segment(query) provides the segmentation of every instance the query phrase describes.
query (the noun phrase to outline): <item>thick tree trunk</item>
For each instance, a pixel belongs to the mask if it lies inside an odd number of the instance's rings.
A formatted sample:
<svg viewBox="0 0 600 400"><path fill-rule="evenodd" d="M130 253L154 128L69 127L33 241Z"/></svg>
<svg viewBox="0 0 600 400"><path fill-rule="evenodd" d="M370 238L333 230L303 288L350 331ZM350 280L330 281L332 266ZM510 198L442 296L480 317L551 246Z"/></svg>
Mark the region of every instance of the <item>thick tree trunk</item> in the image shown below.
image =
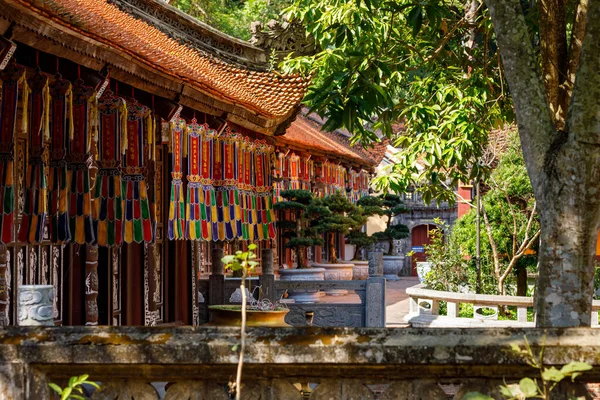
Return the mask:
<svg viewBox="0 0 600 400"><path fill-rule="evenodd" d="M591 319L591 307L593 291L593 278L597 233L600 226L600 206L598 196L600 192L600 153L596 145L570 141L551 154L546 168L547 184L542 206L539 210L541 229L541 242L539 254L540 268L535 297L537 316L537 326L546 327L589 326Z"/></svg>
<svg viewBox="0 0 600 400"><path fill-rule="evenodd" d="M515 108L525 160L538 205L541 225L540 266L536 293L537 327L589 326L591 317L593 263L598 228L600 224L600 78L600 2L589 2L587 12L586 33L583 42L565 132L556 130L538 68L537 59L530 42L527 27L519 0L486 0L491 14ZM553 39L542 36L541 41Z"/></svg>
<svg viewBox="0 0 600 400"><path fill-rule="evenodd" d="M540 269L535 296L535 304L537 312L536 326L541 327L548 327L589 326L591 321L591 301L593 294L593 282L595 251L598 226L598 209L591 210L574 208L566 201L558 205L558 210L550 208L543 212L541 246L539 254L540 260Z"/></svg>

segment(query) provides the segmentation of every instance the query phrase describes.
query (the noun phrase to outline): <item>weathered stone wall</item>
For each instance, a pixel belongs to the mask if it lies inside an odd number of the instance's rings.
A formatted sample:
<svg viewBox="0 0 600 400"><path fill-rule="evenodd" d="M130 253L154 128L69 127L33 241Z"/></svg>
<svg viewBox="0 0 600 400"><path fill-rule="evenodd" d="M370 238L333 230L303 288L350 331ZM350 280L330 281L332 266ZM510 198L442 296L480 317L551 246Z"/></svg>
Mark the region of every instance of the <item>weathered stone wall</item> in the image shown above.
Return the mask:
<svg viewBox="0 0 600 400"><path fill-rule="evenodd" d="M249 329L247 354L244 370L245 398L276 399L300 399L300 392L293 384L311 391L310 399L376 399L405 399L447 399L447 395L438 384L455 384L455 400L473 388L491 393L505 379L512 381L535 374L523 358L511 350L511 343L524 344L525 334L536 352L545 341L544 362L549 365L562 365L574 360L600 366L600 331L585 328L541 330L531 329L432 329L257 328ZM87 373L93 381L101 382L101 390L92 395L94 399L114 398L133 393L144 399L179 398L226 399L226 384L235 373L237 354L232 349L239 339L238 328L192 327L139 328L135 327L81 327L35 328L9 327L0 331L0 399L49 399L48 381L60 383L72 375ZM581 382L600 381L600 367L578 378ZM167 387L154 388L150 382L170 382Z"/></svg>

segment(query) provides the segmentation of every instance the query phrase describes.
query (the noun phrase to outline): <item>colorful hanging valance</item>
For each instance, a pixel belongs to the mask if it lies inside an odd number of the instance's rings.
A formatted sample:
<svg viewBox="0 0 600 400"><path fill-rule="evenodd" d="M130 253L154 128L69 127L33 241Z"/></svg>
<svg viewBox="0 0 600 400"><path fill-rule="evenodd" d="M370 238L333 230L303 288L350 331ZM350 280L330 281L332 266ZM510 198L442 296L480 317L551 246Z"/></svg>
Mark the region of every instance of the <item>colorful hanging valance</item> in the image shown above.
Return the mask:
<svg viewBox="0 0 600 400"><path fill-rule="evenodd" d="M73 99L72 101L73 135L67 146L67 166L69 177L69 216L72 239L77 244L91 244L95 242L95 236L92 217L91 186L89 170L92 163L91 148L92 137L97 134L98 124L98 103L95 90L91 87L85 86L83 81L79 79L75 83L72 90ZM100 180L96 180L101 186Z"/></svg>
<svg viewBox="0 0 600 400"><path fill-rule="evenodd" d="M43 158L44 148L44 140L49 138L50 95L48 77L37 71L28 81L30 91L27 117L28 121L29 159L25 192L25 201L19 236L19 241L26 243L38 243L42 241L48 212L47 205L46 164Z"/></svg>
<svg viewBox="0 0 600 400"><path fill-rule="evenodd" d="M314 162L310 158L302 157L300 160L300 170L299 174L300 184L300 188L304 190L311 191L312 187L311 182L314 177Z"/></svg>
<svg viewBox="0 0 600 400"><path fill-rule="evenodd" d="M213 139L216 134L214 130L209 129L207 125L200 125L194 118L187 128L188 136L188 177L186 216L186 238L193 240L218 240L218 229L212 225L217 223L216 197L213 182Z"/></svg>
<svg viewBox="0 0 600 400"><path fill-rule="evenodd" d="M256 222L255 203L255 194L253 190L254 164L253 160L254 150L254 146L249 137L243 137L240 144L238 174L238 182L242 219L242 233L239 237L244 240L255 240L255 232L253 227Z"/></svg>
<svg viewBox="0 0 600 400"><path fill-rule="evenodd" d="M122 194L121 167L121 155L127 146L126 134L127 130L127 109L125 101L107 90L99 101L98 109L99 115L98 160L98 172L95 184L93 215L96 239L100 246L120 246L123 242L123 215L124 199Z"/></svg>
<svg viewBox="0 0 600 400"><path fill-rule="evenodd" d="M72 90L71 83L58 75L55 81L50 85L51 103L51 111L50 128L51 134L49 179L50 201L49 208L50 230L50 240L54 243L64 243L71 240L71 234L68 211L68 199L69 177L67 171L66 150L68 141L73 139Z"/></svg>
<svg viewBox="0 0 600 400"><path fill-rule="evenodd" d="M254 142L254 180L254 197L253 212L256 216L254 219L254 239L265 240L275 238L275 229L274 225L275 219L275 214L273 208L273 202L271 181L270 176L272 155L274 151L273 147L269 145L263 140Z"/></svg>
<svg viewBox="0 0 600 400"><path fill-rule="evenodd" d="M301 188L300 179L300 157L294 153L289 156L289 189L297 190Z"/></svg>
<svg viewBox="0 0 600 400"><path fill-rule="evenodd" d="M170 240L185 239L185 207L182 184L183 170L184 144L185 139L186 122L182 119L178 119L170 125L171 135L171 144L170 148L172 156L171 185L168 226L168 237Z"/></svg>
<svg viewBox="0 0 600 400"><path fill-rule="evenodd" d="M238 187L238 159L239 155L238 150L241 136L234 132L233 133L228 125L222 134L215 137L216 150L214 154L214 185L216 192L217 218L217 228L219 240L232 240L239 237L242 233L242 222L240 202Z"/></svg>
<svg viewBox="0 0 600 400"><path fill-rule="evenodd" d="M5 70L0 72L0 78L2 85L0 103L0 198L2 202L2 209L0 213L0 243L5 245L13 242L14 238L15 197L13 177L14 167L14 147L15 133L17 121L17 105L19 88L23 88L22 93L23 103L24 107L27 107L26 95L28 90L25 78L25 69L11 62Z"/></svg>
<svg viewBox="0 0 600 400"><path fill-rule="evenodd" d="M123 174L122 179L123 196L125 200L124 227L124 235L123 239L125 243L139 243L144 242L149 243L153 241L153 233L148 194L144 175L146 162L145 158L147 142L150 133L153 129L153 121L150 109L133 101L127 101L127 119L126 138L122 137L124 148L124 154L121 170Z"/></svg>

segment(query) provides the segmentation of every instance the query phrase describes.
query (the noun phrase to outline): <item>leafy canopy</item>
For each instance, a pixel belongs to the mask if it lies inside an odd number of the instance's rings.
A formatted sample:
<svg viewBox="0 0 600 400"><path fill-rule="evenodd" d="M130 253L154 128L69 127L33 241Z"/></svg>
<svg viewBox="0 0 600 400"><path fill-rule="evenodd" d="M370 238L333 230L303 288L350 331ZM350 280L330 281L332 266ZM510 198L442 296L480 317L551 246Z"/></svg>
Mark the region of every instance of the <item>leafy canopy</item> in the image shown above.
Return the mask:
<svg viewBox="0 0 600 400"><path fill-rule="evenodd" d="M353 141L367 145L379 139L378 133L391 138L395 146L402 149L396 164L376 181L378 188L400 192L416 182L429 182L434 184L420 187L426 202L433 198L453 200L452 194L438 183L445 182L450 186L486 174L486 168L478 163L490 128L500 126L513 119L511 103L506 92L491 23L487 13L482 11L471 21L466 18L462 2L434 0L415 1L409 0L297 0L287 10L287 17L301 20L322 50L315 55L285 60L283 70L314 74L313 84L305 99L312 109L327 118L325 131L344 127L354 134ZM396 125L400 120L402 124L400 134Z"/></svg>
<svg viewBox="0 0 600 400"><path fill-rule="evenodd" d="M251 38L251 32L250 27L252 22L257 21L265 23L273 19L277 20L281 11L292 3L288 0L248 0L244 1L238 0L176 0L171 4L190 15L214 27L223 32L240 39L247 40Z"/></svg>

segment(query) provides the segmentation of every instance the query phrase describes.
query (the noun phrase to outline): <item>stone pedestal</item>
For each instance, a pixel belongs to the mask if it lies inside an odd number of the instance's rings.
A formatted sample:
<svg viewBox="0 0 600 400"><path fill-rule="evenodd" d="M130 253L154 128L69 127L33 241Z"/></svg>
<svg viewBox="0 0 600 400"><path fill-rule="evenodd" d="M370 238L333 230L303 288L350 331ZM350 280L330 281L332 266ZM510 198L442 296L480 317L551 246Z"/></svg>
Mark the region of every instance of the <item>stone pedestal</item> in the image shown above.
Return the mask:
<svg viewBox="0 0 600 400"><path fill-rule="evenodd" d="M325 269L325 280L352 280L353 273L353 269L354 265L349 263L340 263L336 264L322 263L317 264L312 264L316 267ZM348 294L348 290L342 289L330 289L325 291L327 295L334 296L342 296Z"/></svg>
<svg viewBox="0 0 600 400"><path fill-rule="evenodd" d="M54 289L52 285L22 285L18 287L18 325L23 326L54 326L53 316L54 314L53 302L54 296Z"/></svg>
<svg viewBox="0 0 600 400"><path fill-rule="evenodd" d="M383 252L369 252L368 254L369 276L373 277L378 276L383 276Z"/></svg>
<svg viewBox="0 0 600 400"><path fill-rule="evenodd" d="M285 281L313 281L324 280L325 268L305 268L303 269L279 269L280 280ZM302 304L319 302L321 296L318 289L313 290L305 289L298 289L288 292L289 298L293 299L297 303Z"/></svg>
<svg viewBox="0 0 600 400"><path fill-rule="evenodd" d="M404 256L383 256L383 274L386 279L392 281L396 281L400 279L398 275L402 269L404 264Z"/></svg>
<svg viewBox="0 0 600 400"><path fill-rule="evenodd" d="M353 269L352 280L365 280L368 278L369 274L369 262L367 261L358 260L356 261L352 261L353 266L354 265Z"/></svg>

